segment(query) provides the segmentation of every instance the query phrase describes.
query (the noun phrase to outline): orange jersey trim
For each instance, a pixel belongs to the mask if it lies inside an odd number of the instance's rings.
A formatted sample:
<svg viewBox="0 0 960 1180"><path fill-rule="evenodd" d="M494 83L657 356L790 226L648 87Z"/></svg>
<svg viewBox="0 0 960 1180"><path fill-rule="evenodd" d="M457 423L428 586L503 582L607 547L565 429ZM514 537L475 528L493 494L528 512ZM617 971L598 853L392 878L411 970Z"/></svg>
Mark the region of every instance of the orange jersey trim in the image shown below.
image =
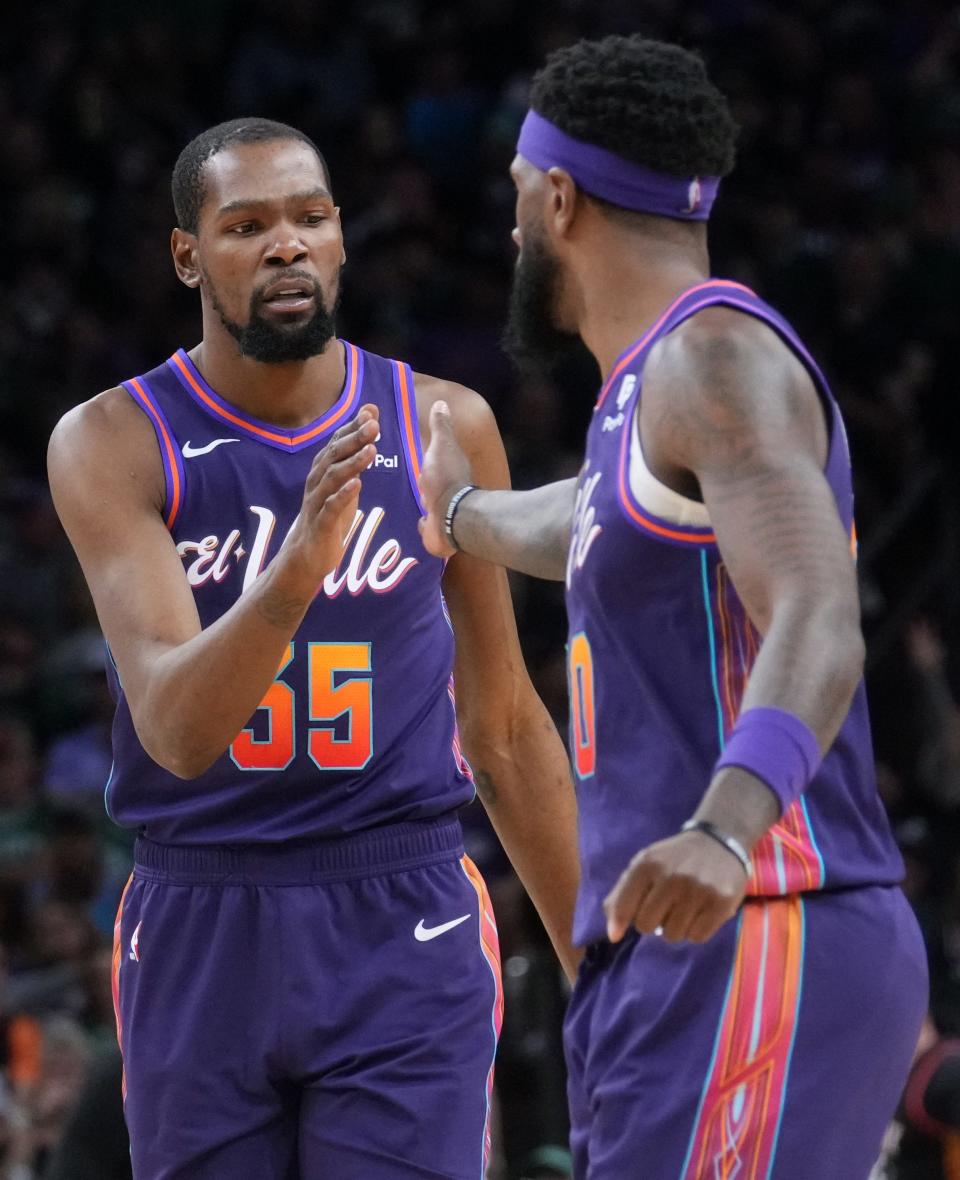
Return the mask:
<svg viewBox="0 0 960 1180"><path fill-rule="evenodd" d="M595 409L599 409L603 403L617 377L645 346L681 303L693 294L709 287L731 288L753 295L753 291L744 285L732 281L711 279L695 285L683 292L672 302L655 322L629 350L619 358L603 385L597 399Z"/></svg>
<svg viewBox="0 0 960 1180"><path fill-rule="evenodd" d="M356 346L344 341L350 374L350 383L346 395L340 405L314 425L299 434L293 435L284 434L258 425L241 415L233 412L218 404L196 379L179 354L175 353L170 359L195 395L212 414L255 436L291 449L298 447L318 437L336 425L352 407L357 385L359 366Z"/></svg>
<svg viewBox="0 0 960 1180"><path fill-rule="evenodd" d="M139 378L133 378L129 383L135 388L161 436L172 483L170 510L166 521L167 529L172 528L179 511L182 499L182 490L177 458L177 450L162 418L159 411L146 391Z"/></svg>
<svg viewBox="0 0 960 1180"><path fill-rule="evenodd" d="M471 859L465 855L460 860L461 868L477 894L479 903L479 931L481 950L493 976L495 987L495 993L492 1023L495 1050L502 1027L504 1002L498 934L488 890L481 874ZM495 1053L486 1078L486 1095L487 1111L484 1129L483 1154L484 1172L489 1159L492 1147L491 1119L492 1115L495 1060Z"/></svg>
<svg viewBox="0 0 960 1180"><path fill-rule="evenodd" d="M419 480L421 469L417 442L418 432L414 424L415 403L408 378L408 371L405 365L397 363L397 371L403 420L402 424L407 444L407 452L414 471L415 478Z"/></svg>
<svg viewBox="0 0 960 1180"><path fill-rule="evenodd" d="M669 540L698 545L716 544L716 534L708 529L700 532L686 531L660 523L639 510L631 498L626 478L626 452L629 435L629 427L624 433L619 466L618 479L619 498L622 506L636 525L642 529Z"/></svg>

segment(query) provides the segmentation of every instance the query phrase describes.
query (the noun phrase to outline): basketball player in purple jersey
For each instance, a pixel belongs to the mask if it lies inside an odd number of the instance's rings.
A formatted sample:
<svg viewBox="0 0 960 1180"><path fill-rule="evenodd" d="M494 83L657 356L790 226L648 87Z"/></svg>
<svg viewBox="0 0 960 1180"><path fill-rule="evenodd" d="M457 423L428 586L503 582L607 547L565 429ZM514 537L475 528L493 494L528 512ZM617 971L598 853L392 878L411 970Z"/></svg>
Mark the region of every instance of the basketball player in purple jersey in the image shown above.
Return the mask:
<svg viewBox="0 0 960 1180"><path fill-rule="evenodd" d="M579 478L525 493L471 490L480 479L456 447L444 406L436 405L421 486L430 512L423 530L429 548L440 555L463 550L535 575L567 580L572 757L577 779L582 877L574 941L588 948L568 1014L566 1035L576 1176L585 1180L866 1180L907 1073L926 1001L926 967L917 926L897 885L903 869L875 789L854 564L851 476L843 424L822 372L786 322L746 287L710 277L705 224L721 176L733 166L734 128L727 107L696 57L674 45L615 37L559 50L536 77L514 164L518 257L509 334L521 352L553 359L579 334L604 374Z"/></svg>
<svg viewBox="0 0 960 1180"><path fill-rule="evenodd" d="M420 424L442 396L474 464L493 485L506 486L507 465L491 413L477 395L336 339L333 320L345 250L323 157L308 137L284 125L246 118L212 128L187 145L174 170L173 260L182 282L201 291L202 342L68 413L50 442L50 475L58 510L83 565L110 650L117 703L114 768L105 798L112 817L139 830L134 872L120 907L115 944L115 992L136 1180L315 1180L480 1180L488 1148L493 1062L502 1009L496 931L482 879L464 854L456 810L475 794L453 712L453 670L464 741L495 824L571 972L576 962L568 936L577 881L573 799L563 747L523 670L504 572L467 556L444 562L425 553L419 534Z"/></svg>

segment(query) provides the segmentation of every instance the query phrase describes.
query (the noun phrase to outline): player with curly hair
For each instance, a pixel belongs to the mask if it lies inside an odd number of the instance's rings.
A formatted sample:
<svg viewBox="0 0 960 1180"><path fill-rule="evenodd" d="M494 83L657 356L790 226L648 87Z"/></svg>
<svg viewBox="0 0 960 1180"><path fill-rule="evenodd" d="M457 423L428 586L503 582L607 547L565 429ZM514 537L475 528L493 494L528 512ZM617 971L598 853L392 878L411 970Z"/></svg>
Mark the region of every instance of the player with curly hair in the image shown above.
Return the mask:
<svg viewBox="0 0 960 1180"><path fill-rule="evenodd" d="M788 323L745 285L711 276L705 224L722 179L733 167L736 126L699 57L679 47L633 36L583 42L555 53L535 79L515 158L517 263L507 335L515 355L553 364L579 336L603 372L579 477L527 492L480 490L437 405L421 483L429 514L422 532L438 555L462 550L537 576L565 580L569 621L570 744L577 785L582 873L573 940L587 949L565 1028L576 1176L584 1180L865 1180L904 1082L926 1003L926 964L917 924L898 886L904 870L877 793L864 688L849 455L841 415L822 372Z"/></svg>

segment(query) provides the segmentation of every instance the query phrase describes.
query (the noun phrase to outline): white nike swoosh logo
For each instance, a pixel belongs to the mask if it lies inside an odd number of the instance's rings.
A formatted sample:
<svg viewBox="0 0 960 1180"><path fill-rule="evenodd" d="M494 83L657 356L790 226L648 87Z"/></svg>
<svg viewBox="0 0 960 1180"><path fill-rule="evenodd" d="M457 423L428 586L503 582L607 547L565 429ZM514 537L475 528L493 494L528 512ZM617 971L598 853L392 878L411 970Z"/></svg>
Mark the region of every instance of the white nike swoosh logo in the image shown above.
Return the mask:
<svg viewBox="0 0 960 1180"><path fill-rule="evenodd" d="M185 458L191 458L203 455L211 451L221 444L230 443L235 443L242 440L229 438L216 439L202 447L193 447L189 440L185 442L182 448L182 453Z"/></svg>
<svg viewBox="0 0 960 1180"><path fill-rule="evenodd" d="M415 928L414 934L417 941L424 942L429 941L457 926L471 917L469 913L462 916L435 927L425 927L422 918Z"/></svg>

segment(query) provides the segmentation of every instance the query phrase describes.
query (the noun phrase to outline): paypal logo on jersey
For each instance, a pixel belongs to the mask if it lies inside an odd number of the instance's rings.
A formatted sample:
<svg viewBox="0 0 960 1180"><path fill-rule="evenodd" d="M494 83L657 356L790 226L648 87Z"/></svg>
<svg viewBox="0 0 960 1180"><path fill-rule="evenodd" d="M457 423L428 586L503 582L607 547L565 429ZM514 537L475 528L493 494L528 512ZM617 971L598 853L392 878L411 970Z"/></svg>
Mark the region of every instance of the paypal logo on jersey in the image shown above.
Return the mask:
<svg viewBox="0 0 960 1180"><path fill-rule="evenodd" d="M366 513L358 509L345 540L340 560L322 582L322 591L327 598L336 598L344 589L354 596L368 589L376 593L384 593L394 589L418 562L417 558L403 556L400 543L394 538L382 539L378 536L387 514L382 507L374 507ZM256 521L248 526L254 530L248 547L244 545L244 530L235 527L225 535L211 534L198 541L186 540L178 542L177 550L182 559L189 559L184 569L190 586L197 590L210 582L221 583L245 561L241 593L249 588L267 564L267 551L276 527L276 515L270 508L251 504L249 510Z"/></svg>
<svg viewBox="0 0 960 1180"><path fill-rule="evenodd" d="M619 429L625 421L624 409L632 396L637 384L637 377L633 374L627 374L622 381L616 399L617 415L608 414L604 416L601 427L602 432L612 432Z"/></svg>

